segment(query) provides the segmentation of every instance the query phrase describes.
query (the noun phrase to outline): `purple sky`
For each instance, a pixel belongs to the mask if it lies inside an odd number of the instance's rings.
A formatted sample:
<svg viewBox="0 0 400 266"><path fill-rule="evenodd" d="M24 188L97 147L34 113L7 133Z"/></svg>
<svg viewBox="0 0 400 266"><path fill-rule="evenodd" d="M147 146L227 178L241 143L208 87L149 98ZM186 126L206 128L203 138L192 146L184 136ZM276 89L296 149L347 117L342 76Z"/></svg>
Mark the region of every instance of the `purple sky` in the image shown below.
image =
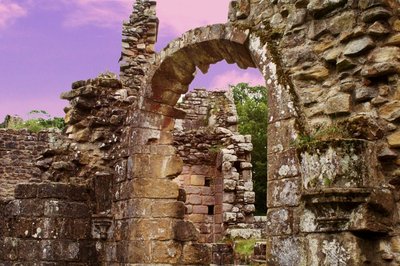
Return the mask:
<svg viewBox="0 0 400 266"><path fill-rule="evenodd" d="M69 90L72 81L91 78L107 70L118 73L119 67L117 62L120 56L122 20L127 19L132 10L133 0L0 0L0 123L6 114L16 114L24 117L29 111L37 109L44 110L55 116L64 116L63 109L67 102L59 99L60 92ZM193 27L226 22L229 0L157 0L157 11L160 21L159 42L156 47L159 51L172 40ZM191 87L221 88L244 81L255 85L264 83L260 74L256 69L242 71L236 66L221 62L211 67L208 75L198 74Z"/></svg>

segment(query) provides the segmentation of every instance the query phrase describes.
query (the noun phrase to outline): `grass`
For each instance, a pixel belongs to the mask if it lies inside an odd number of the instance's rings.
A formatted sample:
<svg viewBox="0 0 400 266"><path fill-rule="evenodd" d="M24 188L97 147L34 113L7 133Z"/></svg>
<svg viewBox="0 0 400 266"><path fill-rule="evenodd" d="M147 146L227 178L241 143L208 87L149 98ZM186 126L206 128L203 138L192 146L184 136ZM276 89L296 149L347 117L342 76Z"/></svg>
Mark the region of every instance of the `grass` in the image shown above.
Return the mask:
<svg viewBox="0 0 400 266"><path fill-rule="evenodd" d="M247 240L235 240L235 253L238 254L246 256L251 256L253 253L254 248L255 244L258 241L255 239L249 239Z"/></svg>

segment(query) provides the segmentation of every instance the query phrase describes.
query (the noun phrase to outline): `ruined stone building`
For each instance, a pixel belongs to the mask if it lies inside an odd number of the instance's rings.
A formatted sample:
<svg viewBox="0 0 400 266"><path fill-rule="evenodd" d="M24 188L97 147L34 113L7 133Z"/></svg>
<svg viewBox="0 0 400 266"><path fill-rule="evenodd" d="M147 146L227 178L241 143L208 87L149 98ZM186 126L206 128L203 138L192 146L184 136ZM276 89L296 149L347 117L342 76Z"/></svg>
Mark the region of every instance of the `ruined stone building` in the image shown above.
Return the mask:
<svg viewBox="0 0 400 266"><path fill-rule="evenodd" d="M221 238L254 221L254 195L252 191L250 155L251 139L236 132L236 115L228 95L196 90L187 95L183 102L177 103L182 94L186 93L197 68L206 73L211 64L224 60L241 68L258 68L265 79L269 100L267 207L265 233L267 265L400 265L400 219L399 215L400 157L400 2L396 0L236 0L231 2L227 23L189 30L159 53L153 51L159 29L155 1L137 0L132 14L123 27L121 71L119 77L108 72L93 79L72 83L72 89L61 96L71 104L65 109L67 127L64 133L0 130L0 265L141 265L145 264L190 265L228 264L232 262L230 251L220 243Z"/></svg>

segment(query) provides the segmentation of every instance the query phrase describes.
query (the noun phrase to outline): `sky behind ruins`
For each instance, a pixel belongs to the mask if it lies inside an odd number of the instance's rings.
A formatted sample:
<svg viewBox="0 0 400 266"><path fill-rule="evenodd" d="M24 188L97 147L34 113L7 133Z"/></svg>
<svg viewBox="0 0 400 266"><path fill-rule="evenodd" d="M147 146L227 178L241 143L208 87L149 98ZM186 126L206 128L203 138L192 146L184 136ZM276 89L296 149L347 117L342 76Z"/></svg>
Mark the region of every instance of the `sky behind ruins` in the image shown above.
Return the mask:
<svg viewBox="0 0 400 266"><path fill-rule="evenodd" d="M0 123L6 114L16 114L24 117L30 110L40 109L48 111L52 115L63 116L63 108L68 102L59 99L60 92L69 90L72 81L91 78L107 70L119 73L118 60L120 53L122 20L127 19L132 10L133 0L0 0ZM208 24L227 22L228 5L231 0L157 0L157 14L160 20L159 39L156 47L158 52L171 41L189 29ZM254 69L242 71L236 66L220 63L213 66L207 75L198 74L191 87L221 88L240 82L248 82L254 85L262 84L262 76Z"/></svg>

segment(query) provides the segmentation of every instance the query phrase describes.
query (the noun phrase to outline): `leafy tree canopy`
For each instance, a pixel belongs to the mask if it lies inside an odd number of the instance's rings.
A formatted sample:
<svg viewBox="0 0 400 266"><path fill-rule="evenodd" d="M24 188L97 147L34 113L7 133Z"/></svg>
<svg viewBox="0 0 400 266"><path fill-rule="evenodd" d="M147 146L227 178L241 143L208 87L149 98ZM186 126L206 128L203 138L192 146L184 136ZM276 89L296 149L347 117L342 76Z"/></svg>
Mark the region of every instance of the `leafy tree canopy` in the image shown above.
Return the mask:
<svg viewBox="0 0 400 266"><path fill-rule="evenodd" d="M267 134L268 116L267 89L263 86L257 86L253 87L246 83L240 83L231 87L239 119L239 133L246 135L251 135L252 137L253 150L252 155L253 174L254 190L256 194L256 214L265 215L266 211L266 196L267 174Z"/></svg>
<svg viewBox="0 0 400 266"><path fill-rule="evenodd" d="M26 129L32 132L38 132L45 129L53 128L64 129L65 125L64 119L59 117L51 117L46 111L42 110L33 110L28 113L29 117L26 121L19 117L15 117L7 116L5 121L1 126L14 129Z"/></svg>

